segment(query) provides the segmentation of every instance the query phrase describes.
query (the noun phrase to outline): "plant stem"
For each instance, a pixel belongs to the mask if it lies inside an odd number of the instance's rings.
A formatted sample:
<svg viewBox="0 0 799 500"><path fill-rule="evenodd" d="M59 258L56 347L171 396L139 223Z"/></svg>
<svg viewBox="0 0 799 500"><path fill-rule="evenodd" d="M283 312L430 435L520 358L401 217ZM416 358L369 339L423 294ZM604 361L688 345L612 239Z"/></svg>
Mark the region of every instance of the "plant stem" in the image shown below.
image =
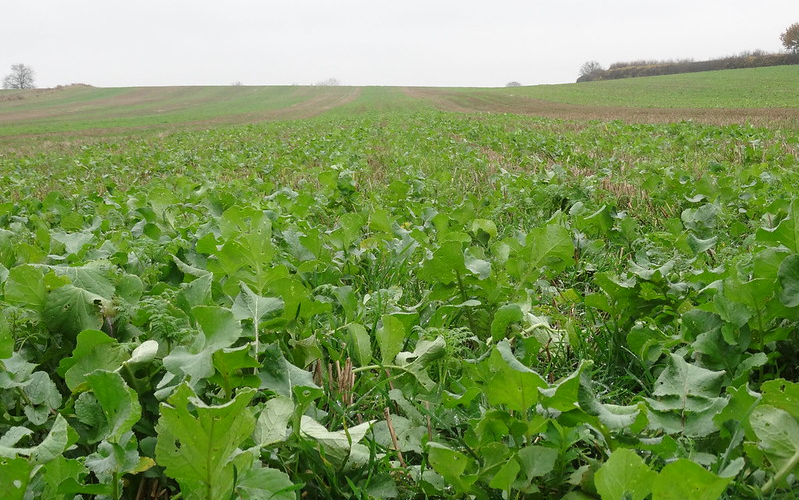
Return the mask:
<svg viewBox="0 0 799 500"><path fill-rule="evenodd" d="M352 368L352 374L364 371L374 370L383 368L384 369L396 369L404 371L408 371L405 367L394 365L373 365L369 365L356 368Z"/></svg>
<svg viewBox="0 0 799 500"><path fill-rule="evenodd" d="M465 288L462 281L460 273L456 269L456 275L458 286L460 290L463 302L466 302L468 299ZM472 333L476 335L478 333L476 327L472 313L471 308L466 308L466 312L469 323L470 328Z"/></svg>
<svg viewBox="0 0 799 500"><path fill-rule="evenodd" d="M118 472L114 472L112 476L112 496L115 500L119 500L120 496L119 487L119 474Z"/></svg>
<svg viewBox="0 0 799 500"><path fill-rule="evenodd" d="M799 449L794 454L776 473L761 489L762 495L768 495L774 487L782 481L799 463Z"/></svg>

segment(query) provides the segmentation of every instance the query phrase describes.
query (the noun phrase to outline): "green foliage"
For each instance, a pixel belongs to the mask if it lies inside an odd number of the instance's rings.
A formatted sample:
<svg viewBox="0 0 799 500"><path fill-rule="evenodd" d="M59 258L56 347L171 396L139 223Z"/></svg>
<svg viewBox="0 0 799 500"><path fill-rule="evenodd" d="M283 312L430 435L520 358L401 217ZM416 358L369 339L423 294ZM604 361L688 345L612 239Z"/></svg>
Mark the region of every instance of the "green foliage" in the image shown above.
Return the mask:
<svg viewBox="0 0 799 500"><path fill-rule="evenodd" d="M632 125L619 122L570 124L508 115L471 117L429 112L324 118L166 135L121 143L99 143L58 153L0 155L1 195L0 231L0 482L13 498L135 497L139 491L164 490L184 498L415 498L426 497L660 499L778 496L795 485L797 470L799 278L797 274L797 201L784 187L796 185L795 136L790 131L695 124Z"/></svg>
<svg viewBox="0 0 799 500"><path fill-rule="evenodd" d="M246 407L255 394L252 390L241 391L230 403L217 406L208 406L196 397L187 385L181 385L162 407L158 427L158 442L156 446L156 461L165 468L166 474L176 479L189 499L216 500L229 498L235 486L236 470L245 471L251 466L252 458L242 453L239 447L255 428L255 418Z"/></svg>

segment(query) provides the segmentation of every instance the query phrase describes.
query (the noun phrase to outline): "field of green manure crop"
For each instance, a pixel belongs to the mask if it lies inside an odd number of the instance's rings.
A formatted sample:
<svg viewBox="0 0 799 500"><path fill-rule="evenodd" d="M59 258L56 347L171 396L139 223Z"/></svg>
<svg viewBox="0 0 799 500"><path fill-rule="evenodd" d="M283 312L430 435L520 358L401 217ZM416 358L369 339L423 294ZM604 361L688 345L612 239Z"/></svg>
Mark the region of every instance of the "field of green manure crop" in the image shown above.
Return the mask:
<svg viewBox="0 0 799 500"><path fill-rule="evenodd" d="M794 498L799 467L799 225L797 131L684 122L658 125L547 120L509 115L463 115L421 110L271 123L102 141L0 155L0 483L5 499L196 499L395 498L712 500L718 498Z"/></svg>

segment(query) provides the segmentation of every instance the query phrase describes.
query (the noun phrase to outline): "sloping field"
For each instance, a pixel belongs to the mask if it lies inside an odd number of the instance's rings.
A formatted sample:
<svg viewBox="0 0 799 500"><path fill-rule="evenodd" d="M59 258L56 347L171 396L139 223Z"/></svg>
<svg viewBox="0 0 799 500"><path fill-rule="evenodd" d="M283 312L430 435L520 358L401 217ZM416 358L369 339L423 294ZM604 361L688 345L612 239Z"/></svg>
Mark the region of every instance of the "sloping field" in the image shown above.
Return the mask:
<svg viewBox="0 0 799 500"><path fill-rule="evenodd" d="M729 108L799 108L799 93L796 86L799 81L799 66L794 65L705 72L571 84L550 85L494 90L495 93L506 94L579 105L617 106L643 108L708 108L712 109Z"/></svg>
<svg viewBox="0 0 799 500"><path fill-rule="evenodd" d="M799 66L783 66L777 67L733 70L570 84L492 89L457 89L407 88L409 96L428 100L441 110L460 112L494 112L524 114L565 119L578 119L621 120L639 122L669 122L689 119L706 123L724 124L748 122L758 124L796 124L799 119L799 95L796 91L796 83L799 79Z"/></svg>
<svg viewBox="0 0 799 500"><path fill-rule="evenodd" d="M509 113L568 119L620 120L639 122L669 122L689 119L709 123L799 124L799 94L796 90L799 66L783 66L571 84L507 88L333 87L273 86L101 88L83 86L27 91L0 91L0 137L83 132L99 135L154 128L159 129L259 122L268 120L309 118L335 109L335 116L394 111L417 111L425 109L470 113Z"/></svg>
<svg viewBox="0 0 799 500"><path fill-rule="evenodd" d="M148 127L181 126L235 123L245 123L284 118L307 118L356 99L362 89L353 87L245 87L241 86L219 87L153 87L131 88L96 88L85 86L75 86L59 89L0 92L0 135L14 135L71 132L92 129L107 129L115 131Z"/></svg>

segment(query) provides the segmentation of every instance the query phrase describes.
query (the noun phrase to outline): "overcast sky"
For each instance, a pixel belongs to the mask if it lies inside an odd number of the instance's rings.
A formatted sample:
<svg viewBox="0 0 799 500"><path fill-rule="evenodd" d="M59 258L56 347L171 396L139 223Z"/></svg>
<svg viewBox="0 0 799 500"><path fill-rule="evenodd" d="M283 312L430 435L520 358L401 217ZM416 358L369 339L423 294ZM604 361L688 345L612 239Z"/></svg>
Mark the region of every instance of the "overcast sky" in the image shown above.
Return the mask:
<svg viewBox="0 0 799 500"><path fill-rule="evenodd" d="M410 0L396 1L366 0L137 0L2 0L0 11L0 76L7 74L12 64L20 62L33 67L39 88L79 82L105 87L165 85L226 85L238 81L246 85L309 84L333 77L348 85L501 86L512 79L526 85L574 82L581 64L594 59L606 66L614 62L641 59L691 58L699 60L754 50L782 51L779 36L791 23L799 22L799 0L547 0Z"/></svg>

